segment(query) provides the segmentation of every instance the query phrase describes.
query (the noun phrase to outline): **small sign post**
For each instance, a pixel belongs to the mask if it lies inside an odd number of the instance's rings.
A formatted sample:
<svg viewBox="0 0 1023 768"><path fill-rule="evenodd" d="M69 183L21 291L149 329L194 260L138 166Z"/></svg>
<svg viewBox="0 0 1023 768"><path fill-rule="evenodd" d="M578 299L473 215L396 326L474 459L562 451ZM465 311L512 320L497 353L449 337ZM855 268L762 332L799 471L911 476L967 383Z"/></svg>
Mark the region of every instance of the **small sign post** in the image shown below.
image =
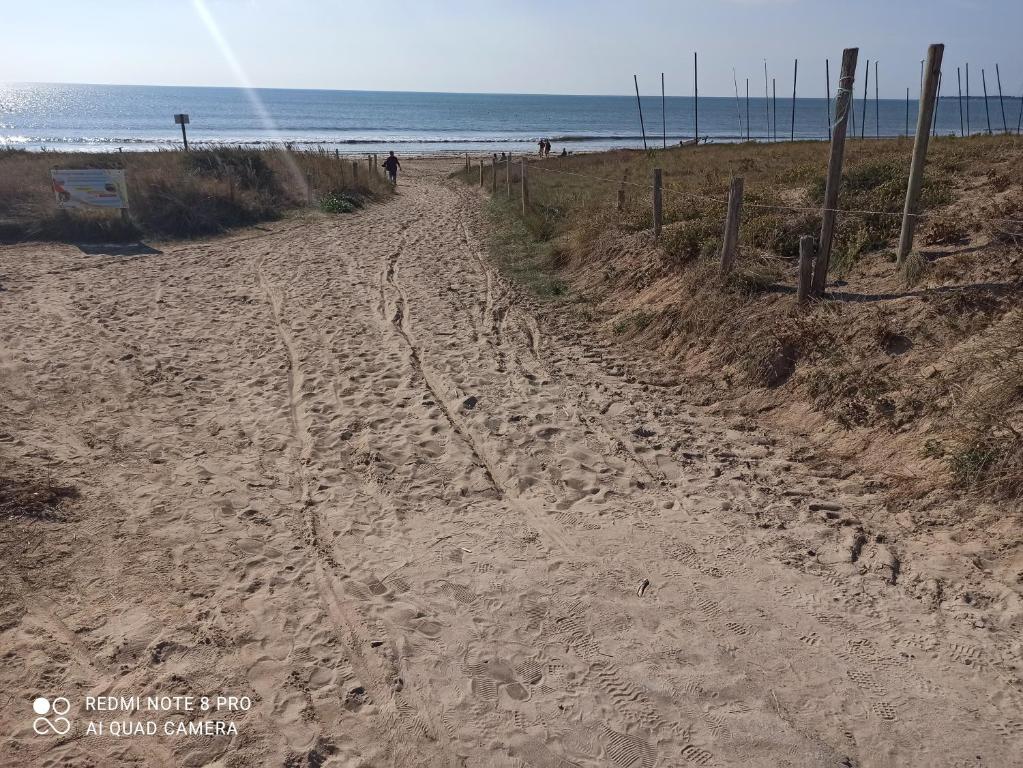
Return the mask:
<svg viewBox="0 0 1023 768"><path fill-rule="evenodd" d="M175 123L181 126L184 147L184 151L188 151L188 143L186 129L186 125L190 123L189 115L185 113L175 114L174 117Z"/></svg>

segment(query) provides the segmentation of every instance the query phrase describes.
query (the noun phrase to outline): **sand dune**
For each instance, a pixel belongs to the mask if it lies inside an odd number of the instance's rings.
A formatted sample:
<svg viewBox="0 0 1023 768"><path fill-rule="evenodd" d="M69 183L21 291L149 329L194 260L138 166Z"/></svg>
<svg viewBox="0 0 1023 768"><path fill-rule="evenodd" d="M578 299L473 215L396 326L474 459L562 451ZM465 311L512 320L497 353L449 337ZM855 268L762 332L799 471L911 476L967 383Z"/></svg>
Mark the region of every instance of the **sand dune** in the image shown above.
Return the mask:
<svg viewBox="0 0 1023 768"><path fill-rule="evenodd" d="M900 561L887 542L860 537L857 525L881 506L865 479L814 472L772 435L691 404L669 370L607 346L573 318L535 309L489 267L479 241L478 203L425 167L408 173L395 200L350 216L289 221L208 242L167 245L160 254L87 255L72 247L27 246L0 248L0 455L78 486L82 497L56 522L4 521L0 763L5 765L386 766L938 766L1018 766L1023 734L1018 636L937 611L899 588ZM84 734L84 696L130 693L250 696L253 708L235 717L237 735L117 738ZM33 735L30 699L46 691L72 700L75 730L62 738Z"/></svg>

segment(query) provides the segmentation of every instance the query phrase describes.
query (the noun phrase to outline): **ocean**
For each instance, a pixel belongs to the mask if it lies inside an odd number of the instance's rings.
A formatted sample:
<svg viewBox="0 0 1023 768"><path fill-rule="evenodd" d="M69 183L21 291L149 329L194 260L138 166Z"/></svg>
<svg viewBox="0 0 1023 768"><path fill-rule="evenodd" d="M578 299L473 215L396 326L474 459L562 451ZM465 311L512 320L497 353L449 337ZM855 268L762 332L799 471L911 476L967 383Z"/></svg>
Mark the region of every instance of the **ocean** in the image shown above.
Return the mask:
<svg viewBox="0 0 1023 768"><path fill-rule="evenodd" d="M427 93L193 87L47 84L0 84L0 147L63 151L153 150L180 147L181 135L172 115L183 112L190 114L189 143L246 146L286 143L299 150L321 147L346 153L394 151L403 154L458 152L530 152L540 137L550 138L556 153L644 146L635 95L609 96ZM825 139L828 134L828 101L824 98L797 98L794 111L791 96L770 103L762 96L750 99L748 134L752 140ZM667 97L663 117L660 94L641 98L648 145L662 146L662 125L669 144L694 136L695 103L692 97ZM746 100L742 93L738 103L734 97L699 97L699 137L720 142L736 142L747 137ZM915 130L918 102L903 100L867 99L865 135L898 136ZM987 132L988 118L995 133L1003 129L1001 105L996 95L985 106L983 97L972 96L969 106L971 132ZM938 134L960 134L961 127L958 97L940 99L937 121ZM1016 132L1021 99L1005 97L1005 127ZM855 99L855 132L858 137L864 130L864 101Z"/></svg>

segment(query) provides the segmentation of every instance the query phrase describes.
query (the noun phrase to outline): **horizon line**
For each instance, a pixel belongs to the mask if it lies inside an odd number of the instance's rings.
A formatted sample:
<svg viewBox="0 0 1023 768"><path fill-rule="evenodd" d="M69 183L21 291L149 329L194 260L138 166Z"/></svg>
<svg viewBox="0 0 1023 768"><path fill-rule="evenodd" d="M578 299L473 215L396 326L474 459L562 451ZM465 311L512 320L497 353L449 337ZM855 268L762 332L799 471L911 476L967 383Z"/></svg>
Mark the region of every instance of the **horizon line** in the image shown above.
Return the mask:
<svg viewBox="0 0 1023 768"><path fill-rule="evenodd" d="M299 91L341 93L377 93L468 96L516 96L539 97L599 98L635 98L633 93L577 93L490 91L401 90L342 88L263 86L255 86L256 91ZM243 85L224 85L108 83L46 81L0 81L0 87L13 86L75 86L129 88L174 88L236 90L247 90ZM734 95L701 94L701 98L719 98L734 99ZM668 98L696 98L691 94L664 94ZM796 96L797 99L827 99L826 95ZM905 101L900 97L881 97L882 101ZM938 98L956 100L960 96L943 94ZM661 98L659 93L641 94L645 98ZM1005 95L1003 99L1020 100L1023 96ZM986 98L982 95L970 95L969 100ZM787 95L780 100L791 103L791 96ZM749 98L753 100L766 98L750 94ZM910 101L919 101L918 96Z"/></svg>

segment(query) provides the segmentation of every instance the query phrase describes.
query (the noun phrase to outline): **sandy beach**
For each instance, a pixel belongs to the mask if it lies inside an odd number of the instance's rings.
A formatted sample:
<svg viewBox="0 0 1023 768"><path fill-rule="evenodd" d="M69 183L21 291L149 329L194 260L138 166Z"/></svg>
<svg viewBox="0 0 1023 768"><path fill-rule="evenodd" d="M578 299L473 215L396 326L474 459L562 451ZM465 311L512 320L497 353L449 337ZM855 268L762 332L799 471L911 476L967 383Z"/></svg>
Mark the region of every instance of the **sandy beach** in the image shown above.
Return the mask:
<svg viewBox="0 0 1023 768"><path fill-rule="evenodd" d="M900 563L883 539L856 533L882 505L870 478L799 461L799 444L691 399L668 367L602 339L572 314L547 311L506 283L487 262L476 191L445 180L459 160L409 162L396 196L342 218L306 214L215 238L116 251L44 244L0 246L0 455L14 475L78 490L50 519L5 519L0 537L1 764L13 766L470 766L487 767L822 766L1019 766L1023 723L1018 634L934 610L899 584ZM252 705L178 718L232 723L233 730L121 737L87 732L86 697L138 696L246 697ZM26 697L35 691L70 699L72 730L62 737L36 738ZM923 553L937 573L955 542L939 542ZM124 721L167 718L117 714Z"/></svg>

